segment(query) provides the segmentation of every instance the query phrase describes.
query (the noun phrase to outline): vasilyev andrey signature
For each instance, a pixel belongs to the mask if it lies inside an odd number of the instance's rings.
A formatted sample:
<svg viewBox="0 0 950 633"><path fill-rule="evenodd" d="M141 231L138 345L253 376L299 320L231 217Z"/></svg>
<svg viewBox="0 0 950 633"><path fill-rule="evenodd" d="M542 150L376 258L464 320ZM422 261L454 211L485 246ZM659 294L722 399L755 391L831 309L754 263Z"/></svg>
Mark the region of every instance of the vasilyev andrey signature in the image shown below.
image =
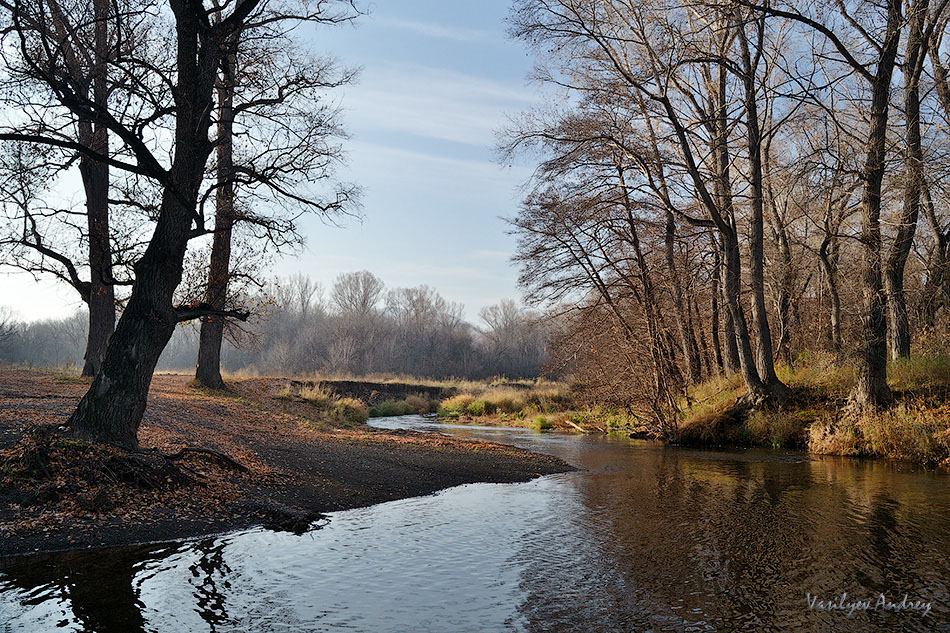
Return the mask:
<svg viewBox="0 0 950 633"><path fill-rule="evenodd" d="M911 612L925 616L931 611L932 603L928 601L910 599L906 593L900 601L893 601L887 598L884 593L879 594L877 598L857 599L849 599L847 592L843 592L840 596L828 600L806 593L806 602L809 610L830 611L838 611L846 613L849 617L858 611L878 611Z"/></svg>

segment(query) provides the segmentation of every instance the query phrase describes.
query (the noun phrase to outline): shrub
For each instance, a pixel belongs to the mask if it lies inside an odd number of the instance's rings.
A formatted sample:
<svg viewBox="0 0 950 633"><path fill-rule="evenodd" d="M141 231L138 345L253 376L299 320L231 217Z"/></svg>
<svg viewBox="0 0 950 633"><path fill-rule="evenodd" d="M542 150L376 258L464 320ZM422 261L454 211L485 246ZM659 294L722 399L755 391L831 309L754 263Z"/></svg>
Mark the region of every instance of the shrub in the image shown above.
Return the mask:
<svg viewBox="0 0 950 633"><path fill-rule="evenodd" d="M369 411L366 405L362 401L351 398L340 398L334 402L330 411L331 416L335 421L352 424L361 424L366 422L369 417Z"/></svg>
<svg viewBox="0 0 950 633"><path fill-rule="evenodd" d="M467 407L474 401L474 396L467 394L460 394L447 399L441 403L438 411L439 415L446 417L457 417L466 412Z"/></svg>
<svg viewBox="0 0 950 633"><path fill-rule="evenodd" d="M530 425L531 428L537 430L544 430L553 428L553 424L546 416L542 415L537 415L532 421Z"/></svg>
<svg viewBox="0 0 950 633"><path fill-rule="evenodd" d="M368 414L372 417L386 417L407 415L413 412L405 400L387 399L371 407Z"/></svg>
<svg viewBox="0 0 950 633"><path fill-rule="evenodd" d="M474 416L480 416L485 414L485 404L486 404L484 400L477 399L472 401L466 406L465 411L468 414Z"/></svg>
<svg viewBox="0 0 950 633"><path fill-rule="evenodd" d="M415 394L411 394L406 397L405 402L411 413L420 414L434 412L434 405L438 406L436 403L420 395Z"/></svg>
<svg viewBox="0 0 950 633"><path fill-rule="evenodd" d="M402 400L388 399L381 402L370 408L370 417L385 417L430 413L437 409L438 405L436 401L432 401L419 395L411 394Z"/></svg>

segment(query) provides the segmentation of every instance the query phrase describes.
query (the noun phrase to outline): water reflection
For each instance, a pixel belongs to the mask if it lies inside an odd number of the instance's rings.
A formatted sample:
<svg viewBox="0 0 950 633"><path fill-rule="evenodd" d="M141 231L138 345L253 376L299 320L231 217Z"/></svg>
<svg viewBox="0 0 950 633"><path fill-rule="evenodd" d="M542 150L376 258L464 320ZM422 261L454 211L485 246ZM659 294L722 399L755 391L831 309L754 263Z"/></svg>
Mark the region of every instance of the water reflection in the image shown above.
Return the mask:
<svg viewBox="0 0 950 633"><path fill-rule="evenodd" d="M301 536L254 531L168 546L28 558L0 563L0 619L14 630L141 631L474 631L675 631L950 630L949 602L950 500L945 477L889 464L832 459L807 459L793 453L671 450L648 442L466 427L438 427L445 432L506 441L557 455L587 470L514 485L481 484L459 487L436 495L332 514L323 530ZM830 601L845 591L853 598L921 598L932 602L931 614L860 611L852 615L807 609L806 592ZM382 424L430 428L421 418L403 418Z"/></svg>

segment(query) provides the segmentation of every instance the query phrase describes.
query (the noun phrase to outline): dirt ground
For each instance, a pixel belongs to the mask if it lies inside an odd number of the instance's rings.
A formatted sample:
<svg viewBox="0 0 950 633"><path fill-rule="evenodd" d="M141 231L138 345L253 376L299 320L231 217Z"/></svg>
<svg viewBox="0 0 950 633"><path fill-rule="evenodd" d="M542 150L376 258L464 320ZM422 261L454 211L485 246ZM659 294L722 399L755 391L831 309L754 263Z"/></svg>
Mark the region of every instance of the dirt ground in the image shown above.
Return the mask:
<svg viewBox="0 0 950 633"><path fill-rule="evenodd" d="M195 483L146 489L123 481L98 481L73 475L76 469L50 473L41 480L17 475L11 456L23 455L23 441L41 428L64 423L89 384L84 379L51 371L0 368L0 464L4 469L4 487L0 491L0 556L176 539L260 525L285 529L301 529L321 513L431 493L451 486L475 482L509 483L573 469L563 461L504 445L455 439L436 434L380 431L367 427L337 428L317 420L307 404L273 397L287 382L281 379L259 378L230 382L231 393L209 393L189 387L189 376L156 374L139 436L141 447L171 454L183 448L203 448L224 453L248 469L245 474L197 453L180 461ZM73 465L102 457L98 449L56 439L51 460L71 458Z"/></svg>

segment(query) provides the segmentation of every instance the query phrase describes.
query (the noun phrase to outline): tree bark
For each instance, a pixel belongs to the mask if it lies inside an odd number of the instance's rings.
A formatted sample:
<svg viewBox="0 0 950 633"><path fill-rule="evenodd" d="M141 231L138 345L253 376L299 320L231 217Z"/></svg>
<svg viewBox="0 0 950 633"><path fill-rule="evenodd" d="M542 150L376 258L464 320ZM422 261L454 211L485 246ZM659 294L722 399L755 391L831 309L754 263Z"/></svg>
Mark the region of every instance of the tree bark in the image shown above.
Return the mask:
<svg viewBox="0 0 950 633"><path fill-rule="evenodd" d="M887 23L884 43L871 87L870 123L864 170L864 187L861 204L861 228L859 238L862 248L862 266L863 310L861 315L862 333L858 367L858 379L851 395L856 405L876 407L889 404L894 400L886 381L887 347L887 325L885 309L886 305L881 272L882 238L880 224L882 183L885 169L886 140L890 86L898 48L901 23L901 8L899 0L887 0Z"/></svg>
<svg viewBox="0 0 950 633"><path fill-rule="evenodd" d="M88 308L88 331L82 376L95 376L101 367L108 343L115 326L115 300L112 273L112 257L108 202L110 170L107 164L82 156L80 160L79 169L85 191L88 238L88 255L90 274L89 292L86 301ZM105 108L108 100L107 64L108 48L108 17L110 5L108 0L93 0L95 24L94 61L91 74L94 104ZM80 143L103 155L109 155L109 137L107 128L82 118L77 126Z"/></svg>
<svg viewBox="0 0 950 633"><path fill-rule="evenodd" d="M720 117L715 126L714 156L718 162L715 187L724 224L719 227L722 249L722 279L723 299L726 309L726 343L730 362L734 360L733 368L741 371L749 394L754 400L766 397L766 387L759 376L744 313L741 304L741 257L734 217L728 147L724 127L725 115L723 99L725 92L720 78Z"/></svg>
<svg viewBox="0 0 950 633"><path fill-rule="evenodd" d="M747 143L750 169L749 174L751 193L749 253L750 263L750 281L752 292L752 316L756 338L755 355L755 365L758 371L758 376L772 397L780 401L785 399L788 389L778 378L774 369L771 334L765 302L764 263L764 195L760 124L758 118L755 78L756 69L752 59L744 24L739 23L737 29L743 67L744 105L746 117ZM759 46L763 43L760 37Z"/></svg>
<svg viewBox="0 0 950 633"><path fill-rule="evenodd" d="M923 28L928 9L928 0L920 0L911 8L912 14L909 18L910 27L906 45L905 78L905 96L904 101L906 122L905 185L903 208L898 224L893 245L886 259L884 267L884 278L888 315L888 346L891 359L906 358L910 356L910 329L904 287L904 274L906 262L912 246L919 216L923 174L923 157L921 137L919 79Z"/></svg>
<svg viewBox="0 0 950 633"><path fill-rule="evenodd" d="M711 237L714 257L711 298L711 335L715 366L720 374L725 368L725 364L720 336L721 321L720 314L720 299L721 291L720 286L721 270L721 261L720 250L715 239Z"/></svg>
<svg viewBox="0 0 950 633"><path fill-rule="evenodd" d="M216 310L225 310L230 273L231 240L234 218L233 113L233 98L236 70L236 55L230 52L223 63L221 82L217 89L219 105L217 160L217 178L215 228L210 259L209 274L205 302ZM201 320L199 344L195 378L198 382L212 389L224 389L225 385L220 372L220 360L225 320L219 316L208 316Z"/></svg>
<svg viewBox="0 0 950 633"><path fill-rule="evenodd" d="M831 346L834 353L838 354L841 350L841 314L840 299L837 282L837 257L828 253L828 249L832 246L832 237L827 234L819 249L819 258L824 274L830 299L829 321Z"/></svg>

